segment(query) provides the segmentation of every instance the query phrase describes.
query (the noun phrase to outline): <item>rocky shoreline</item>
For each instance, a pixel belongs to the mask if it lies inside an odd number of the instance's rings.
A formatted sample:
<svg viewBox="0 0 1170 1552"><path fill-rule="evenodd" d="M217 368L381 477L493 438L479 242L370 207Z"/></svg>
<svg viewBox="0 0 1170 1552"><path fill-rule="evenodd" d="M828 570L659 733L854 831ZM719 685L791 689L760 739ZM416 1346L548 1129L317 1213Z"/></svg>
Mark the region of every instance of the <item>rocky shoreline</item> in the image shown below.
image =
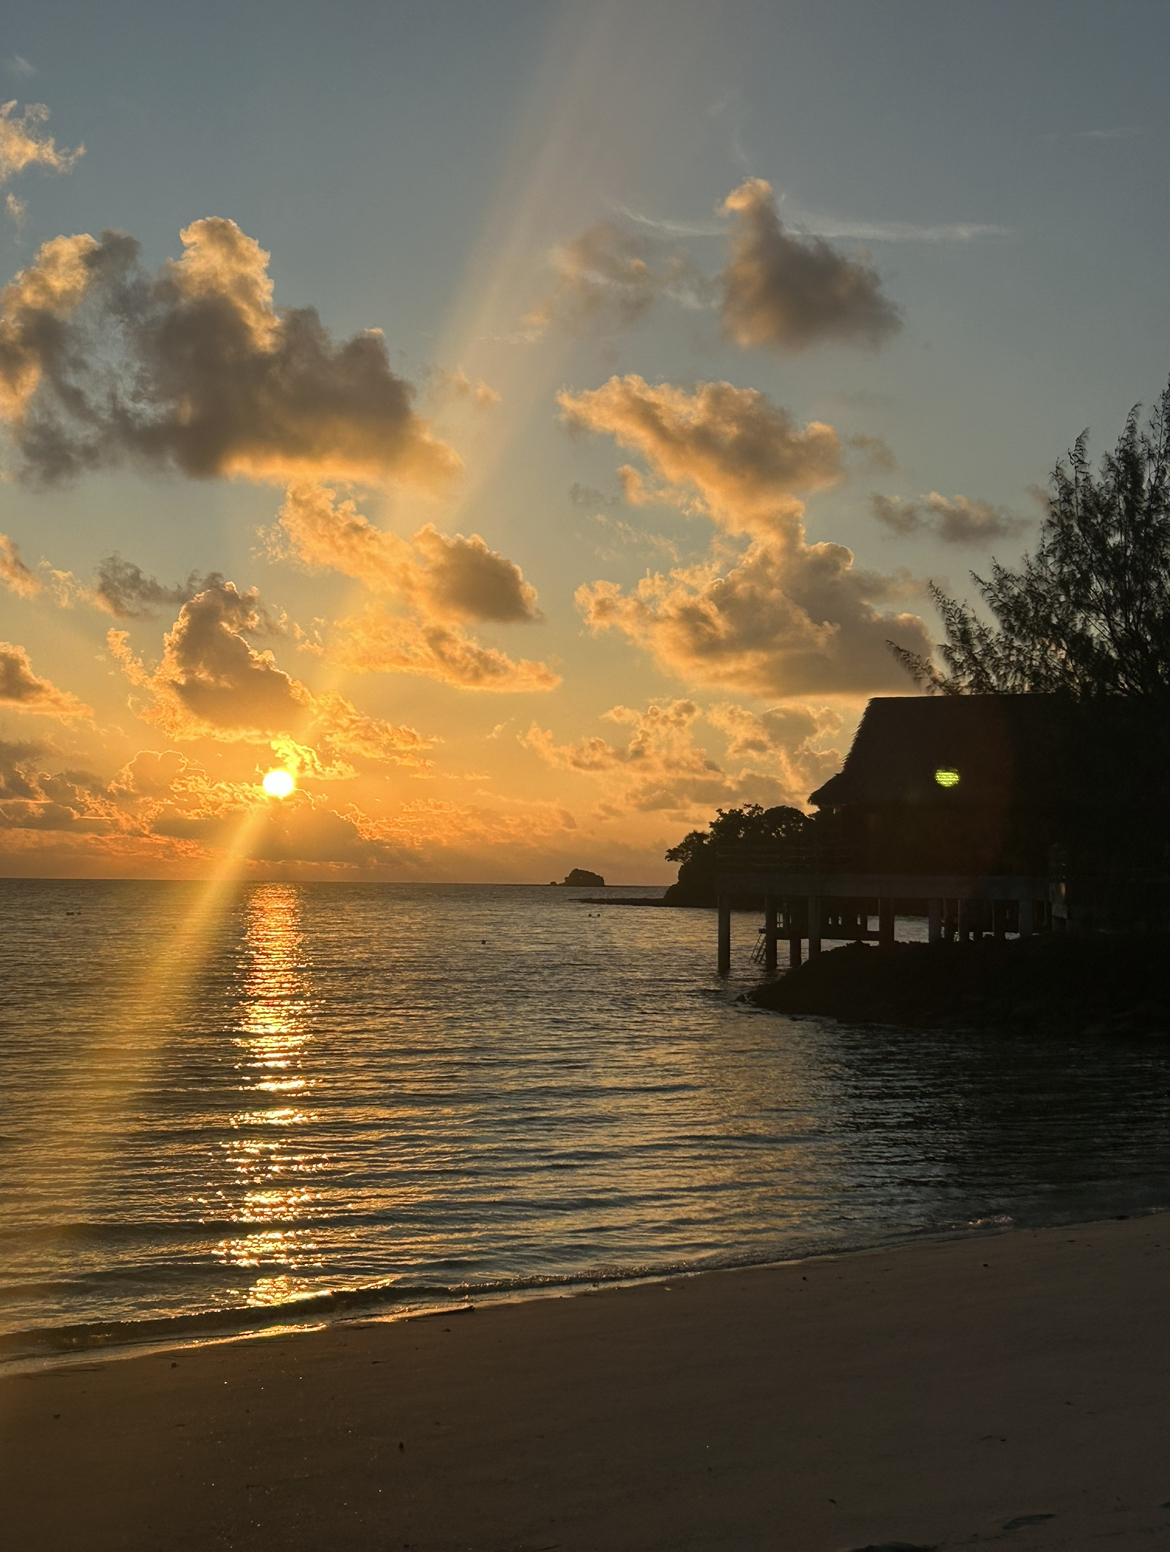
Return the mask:
<svg viewBox="0 0 1170 1552"><path fill-rule="evenodd" d="M759 1007L791 1014L821 1014L852 1022L998 1027L1006 1032L1041 1030L1117 1037L1170 1035L1170 935L1162 933L1131 935L1060 933L1015 940L924 944L900 943L882 948L853 943L825 953L745 994L745 999Z"/></svg>

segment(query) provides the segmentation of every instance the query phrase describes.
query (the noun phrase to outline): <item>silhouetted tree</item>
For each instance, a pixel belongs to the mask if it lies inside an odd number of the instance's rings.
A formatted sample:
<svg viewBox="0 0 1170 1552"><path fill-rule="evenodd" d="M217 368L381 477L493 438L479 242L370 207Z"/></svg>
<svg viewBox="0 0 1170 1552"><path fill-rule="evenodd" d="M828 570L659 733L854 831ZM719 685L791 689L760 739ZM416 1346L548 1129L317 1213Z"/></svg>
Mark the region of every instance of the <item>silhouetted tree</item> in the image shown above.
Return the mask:
<svg viewBox="0 0 1170 1552"><path fill-rule="evenodd" d="M814 822L797 808L781 806L766 809L756 803L739 808L719 810L706 831L693 830L665 854L666 860L680 863L677 883L668 890L666 900L678 904L715 904L713 878L717 864L717 853L720 848L736 842L758 845L773 845L805 835Z"/></svg>
<svg viewBox="0 0 1170 1552"><path fill-rule="evenodd" d="M938 650L947 671L940 670L928 657L889 644L920 687L942 693L1063 693L1077 699L1104 696L1164 697L1170 690L1170 385L1143 430L1139 423L1139 405L1132 410L1114 452L1105 456L1096 475L1088 462L1086 431L1054 471L1039 543L1015 571L993 561L989 580L971 573L993 619L986 622L968 605L931 586L947 637Z"/></svg>

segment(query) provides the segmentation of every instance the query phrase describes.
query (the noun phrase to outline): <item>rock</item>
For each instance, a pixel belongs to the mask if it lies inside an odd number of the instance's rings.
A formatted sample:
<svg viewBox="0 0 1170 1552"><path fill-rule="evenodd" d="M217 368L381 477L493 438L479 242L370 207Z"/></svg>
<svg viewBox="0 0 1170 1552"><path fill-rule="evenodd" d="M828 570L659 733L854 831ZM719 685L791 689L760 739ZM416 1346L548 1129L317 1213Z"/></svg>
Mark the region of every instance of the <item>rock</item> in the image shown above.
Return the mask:
<svg viewBox="0 0 1170 1552"><path fill-rule="evenodd" d="M574 868L563 880L564 886L573 887L605 887L604 878L599 874L580 868Z"/></svg>

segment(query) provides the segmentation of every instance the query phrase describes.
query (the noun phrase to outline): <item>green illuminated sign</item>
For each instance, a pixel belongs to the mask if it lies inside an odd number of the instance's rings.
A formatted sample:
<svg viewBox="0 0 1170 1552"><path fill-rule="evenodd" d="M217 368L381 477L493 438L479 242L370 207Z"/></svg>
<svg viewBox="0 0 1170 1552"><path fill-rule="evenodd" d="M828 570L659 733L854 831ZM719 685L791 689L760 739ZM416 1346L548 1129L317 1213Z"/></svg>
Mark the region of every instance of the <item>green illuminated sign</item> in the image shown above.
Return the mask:
<svg viewBox="0 0 1170 1552"><path fill-rule="evenodd" d="M960 781L960 775L958 771L952 768L938 768L934 774L934 779L939 786L950 789L957 786Z"/></svg>

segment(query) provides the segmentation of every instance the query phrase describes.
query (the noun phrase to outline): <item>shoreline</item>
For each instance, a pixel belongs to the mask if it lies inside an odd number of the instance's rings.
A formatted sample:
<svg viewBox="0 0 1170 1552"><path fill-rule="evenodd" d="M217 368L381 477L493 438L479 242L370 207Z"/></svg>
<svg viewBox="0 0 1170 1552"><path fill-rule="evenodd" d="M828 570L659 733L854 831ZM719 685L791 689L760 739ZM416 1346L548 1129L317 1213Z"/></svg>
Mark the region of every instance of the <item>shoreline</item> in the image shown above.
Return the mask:
<svg viewBox="0 0 1170 1552"><path fill-rule="evenodd" d="M1128 1545L1170 1532L1170 1342L1163 1315L1170 1284L1170 1213L996 1233L685 1276L404 1319L345 1323L288 1336L247 1339L0 1377L0 1476L13 1548L138 1552L228 1547L300 1552L409 1546L413 1552L580 1552L733 1547L744 1552L833 1552L899 1542L914 1547L955 1548L1010 1533L1013 1547L1063 1549Z"/></svg>
<svg viewBox="0 0 1170 1552"><path fill-rule="evenodd" d="M895 1236L876 1243L845 1243L762 1260L734 1259L701 1266L680 1265L585 1276L558 1282L456 1287L430 1301L408 1295L396 1301L391 1284L380 1298L378 1289L338 1290L271 1307L271 1320L266 1322L266 1308L251 1306L124 1321L94 1322L74 1327L39 1327L0 1335L0 1383L8 1376L46 1372L96 1361L111 1362L335 1330L368 1323L391 1325L437 1316L590 1296L601 1293L732 1273L760 1271L891 1253L905 1249L981 1241L1018 1233L1040 1233L1087 1228L1098 1223L1132 1221L1170 1215L1170 1198L1166 1203L1109 1216L1024 1226L1014 1221L986 1220L976 1224ZM15 1348L24 1338L51 1337L55 1331L132 1331L137 1327L142 1335L89 1341L4 1356L5 1345ZM335 1310L326 1306L339 1299Z"/></svg>

